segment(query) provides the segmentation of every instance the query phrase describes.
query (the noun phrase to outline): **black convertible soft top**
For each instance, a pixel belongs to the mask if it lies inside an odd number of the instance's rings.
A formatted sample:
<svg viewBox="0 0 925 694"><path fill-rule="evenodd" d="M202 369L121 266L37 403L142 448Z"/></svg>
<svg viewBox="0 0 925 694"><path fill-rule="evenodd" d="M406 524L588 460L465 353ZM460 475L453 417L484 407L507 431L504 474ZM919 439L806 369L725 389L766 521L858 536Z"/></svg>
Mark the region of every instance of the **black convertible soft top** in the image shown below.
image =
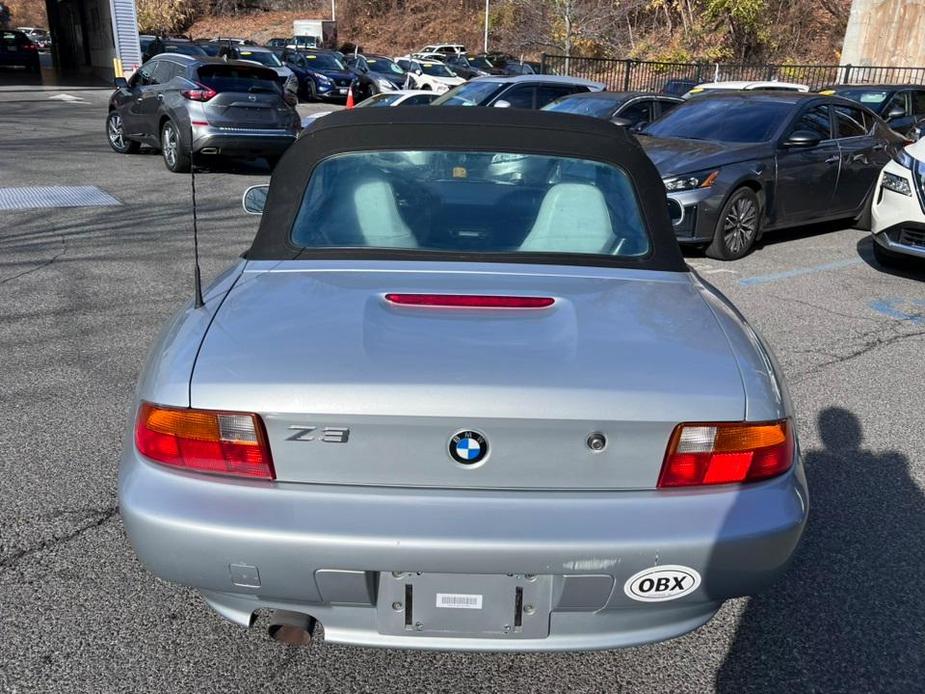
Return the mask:
<svg viewBox="0 0 925 694"><path fill-rule="evenodd" d="M651 241L651 251L646 257L617 257L559 253L531 254L530 262L562 264L601 265L687 272L669 217L663 184L657 170L633 137L620 127L600 119L544 111L442 106L344 110L320 118L287 150L274 171L259 230L246 257L255 260L277 260L318 257L350 259L384 259L501 261L512 260L500 254L496 259L482 254L450 253L353 248L345 249L306 249L293 245L289 236L314 166L332 155L346 152L398 150L449 150L482 151L548 155L593 160L621 167L633 182ZM515 260L526 262L522 254Z"/></svg>

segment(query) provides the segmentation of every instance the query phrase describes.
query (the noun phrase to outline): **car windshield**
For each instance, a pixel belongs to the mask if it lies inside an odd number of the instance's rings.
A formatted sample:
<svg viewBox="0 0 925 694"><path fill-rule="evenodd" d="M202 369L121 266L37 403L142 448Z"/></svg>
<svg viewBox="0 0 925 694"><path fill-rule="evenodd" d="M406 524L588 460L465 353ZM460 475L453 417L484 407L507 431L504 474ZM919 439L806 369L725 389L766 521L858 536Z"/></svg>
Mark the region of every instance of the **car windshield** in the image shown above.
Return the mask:
<svg viewBox="0 0 925 694"><path fill-rule="evenodd" d="M793 104L783 101L752 99L732 99L720 97L702 97L686 102L673 109L666 115L646 128L642 133L651 136L739 143L756 143L770 140L793 111Z"/></svg>
<svg viewBox="0 0 925 694"><path fill-rule="evenodd" d="M855 89L840 89L836 91L837 95L844 97L865 105L876 111L883 105L892 93L891 91L882 89L868 89L859 88Z"/></svg>
<svg viewBox="0 0 925 694"><path fill-rule="evenodd" d="M403 75L406 73L402 68L392 61L384 58L367 58L366 60L369 70L374 72L386 74Z"/></svg>
<svg viewBox="0 0 925 694"><path fill-rule="evenodd" d="M485 254L513 254L528 263L531 254L585 254L615 257L637 257L649 254L650 242L635 192L625 171L612 165L588 160L533 154L475 151L388 151L349 152L325 159L313 170L291 233L291 241L300 248L312 249L355 248Z"/></svg>
<svg viewBox="0 0 925 694"><path fill-rule="evenodd" d="M269 51L263 51L239 50L240 59L256 62L262 65L274 68L281 67L282 63L274 53Z"/></svg>
<svg viewBox="0 0 925 694"><path fill-rule="evenodd" d="M488 58L484 57L474 57L468 59L469 65L475 68L480 69L486 70L493 69L494 66Z"/></svg>
<svg viewBox="0 0 925 694"><path fill-rule="evenodd" d="M332 53L307 53L303 55L308 62L308 66L313 69L337 71L347 71L347 66L338 56Z"/></svg>
<svg viewBox="0 0 925 694"><path fill-rule="evenodd" d="M463 106L477 106L485 103L504 88L505 84L492 81L482 81L476 80L462 84L451 90L434 101L432 105Z"/></svg>
<svg viewBox="0 0 925 694"><path fill-rule="evenodd" d="M364 107L385 107L390 106L403 96L397 93L391 92L393 93L384 93L372 96L368 98L356 105L357 108Z"/></svg>
<svg viewBox="0 0 925 694"><path fill-rule="evenodd" d="M442 63L436 62L421 62L419 64L424 74L437 77L455 77L456 75Z"/></svg>
<svg viewBox="0 0 925 694"><path fill-rule="evenodd" d="M275 80L275 75L262 68L249 68L239 65L231 65L217 64L198 67L198 81L218 92L279 93L279 88Z"/></svg>
<svg viewBox="0 0 925 694"><path fill-rule="evenodd" d="M598 118L607 118L623 101L618 98L594 98L566 97L549 104L542 109L544 110L582 115Z"/></svg>
<svg viewBox="0 0 925 694"><path fill-rule="evenodd" d="M197 45L208 55L213 57L217 57L222 47L221 44L209 43L201 43Z"/></svg>

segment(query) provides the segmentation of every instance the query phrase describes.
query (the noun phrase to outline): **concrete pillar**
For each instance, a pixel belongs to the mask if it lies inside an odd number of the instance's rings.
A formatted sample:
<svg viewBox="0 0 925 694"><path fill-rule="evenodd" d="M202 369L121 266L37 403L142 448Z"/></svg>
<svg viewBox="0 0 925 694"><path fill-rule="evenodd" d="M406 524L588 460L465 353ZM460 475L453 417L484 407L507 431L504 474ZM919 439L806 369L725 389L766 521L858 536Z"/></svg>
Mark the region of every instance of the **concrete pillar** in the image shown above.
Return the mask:
<svg viewBox="0 0 925 694"><path fill-rule="evenodd" d="M925 66L925 0L853 0L842 52L841 63L859 66L889 66L894 67Z"/></svg>

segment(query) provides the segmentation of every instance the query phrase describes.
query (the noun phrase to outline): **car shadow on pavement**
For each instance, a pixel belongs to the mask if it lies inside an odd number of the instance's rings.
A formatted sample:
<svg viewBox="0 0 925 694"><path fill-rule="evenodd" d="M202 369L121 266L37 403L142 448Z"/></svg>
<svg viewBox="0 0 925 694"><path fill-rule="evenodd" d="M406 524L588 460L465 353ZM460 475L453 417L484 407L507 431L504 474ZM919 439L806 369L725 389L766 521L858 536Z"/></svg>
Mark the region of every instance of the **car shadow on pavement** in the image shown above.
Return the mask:
<svg viewBox="0 0 925 694"><path fill-rule="evenodd" d="M732 646L716 677L718 692L819 692L922 691L925 660L925 502L922 491L909 474L909 461L897 451L876 452L863 448L862 427L853 413L834 406L819 413L818 429L825 448L807 453L804 458L810 493L810 519L795 559L783 580L766 592L750 599L740 619Z"/></svg>
<svg viewBox="0 0 925 694"><path fill-rule="evenodd" d="M194 158L196 174L223 173L245 175L269 175L273 172L267 161L263 158L255 159L237 159L223 156L211 155L202 155ZM161 151L148 147L144 147L140 150L139 155L161 158Z"/></svg>
<svg viewBox="0 0 925 694"><path fill-rule="evenodd" d="M870 267L880 272L906 279L911 279L920 281L925 280L925 260L910 258L908 262L901 262L895 265L885 265L878 262L874 256L873 241L869 234L861 238L856 245L859 257Z"/></svg>
<svg viewBox="0 0 925 694"><path fill-rule="evenodd" d="M756 242L752 252L760 250L767 246L771 246L784 242L838 232L852 228L853 222L849 219L830 222L816 223L777 230L769 231ZM705 251L706 245L688 245L682 244L681 248L685 257L706 257Z"/></svg>

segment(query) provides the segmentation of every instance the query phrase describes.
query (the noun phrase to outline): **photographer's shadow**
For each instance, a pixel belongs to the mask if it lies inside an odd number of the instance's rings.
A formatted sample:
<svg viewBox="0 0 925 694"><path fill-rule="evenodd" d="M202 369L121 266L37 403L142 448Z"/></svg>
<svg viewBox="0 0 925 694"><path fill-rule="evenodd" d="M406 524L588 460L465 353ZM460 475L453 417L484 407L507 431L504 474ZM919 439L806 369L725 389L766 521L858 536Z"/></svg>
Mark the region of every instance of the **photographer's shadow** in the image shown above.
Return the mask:
<svg viewBox="0 0 925 694"><path fill-rule="evenodd" d="M861 448L863 438L860 423L852 413L842 408L828 408L819 415L818 426L825 449L808 452L804 457L810 497L810 520L792 566L779 584L750 600L739 623L732 646L716 677L718 692L816 692L925 691L925 499L909 473L909 461L897 451L877 453Z"/></svg>

